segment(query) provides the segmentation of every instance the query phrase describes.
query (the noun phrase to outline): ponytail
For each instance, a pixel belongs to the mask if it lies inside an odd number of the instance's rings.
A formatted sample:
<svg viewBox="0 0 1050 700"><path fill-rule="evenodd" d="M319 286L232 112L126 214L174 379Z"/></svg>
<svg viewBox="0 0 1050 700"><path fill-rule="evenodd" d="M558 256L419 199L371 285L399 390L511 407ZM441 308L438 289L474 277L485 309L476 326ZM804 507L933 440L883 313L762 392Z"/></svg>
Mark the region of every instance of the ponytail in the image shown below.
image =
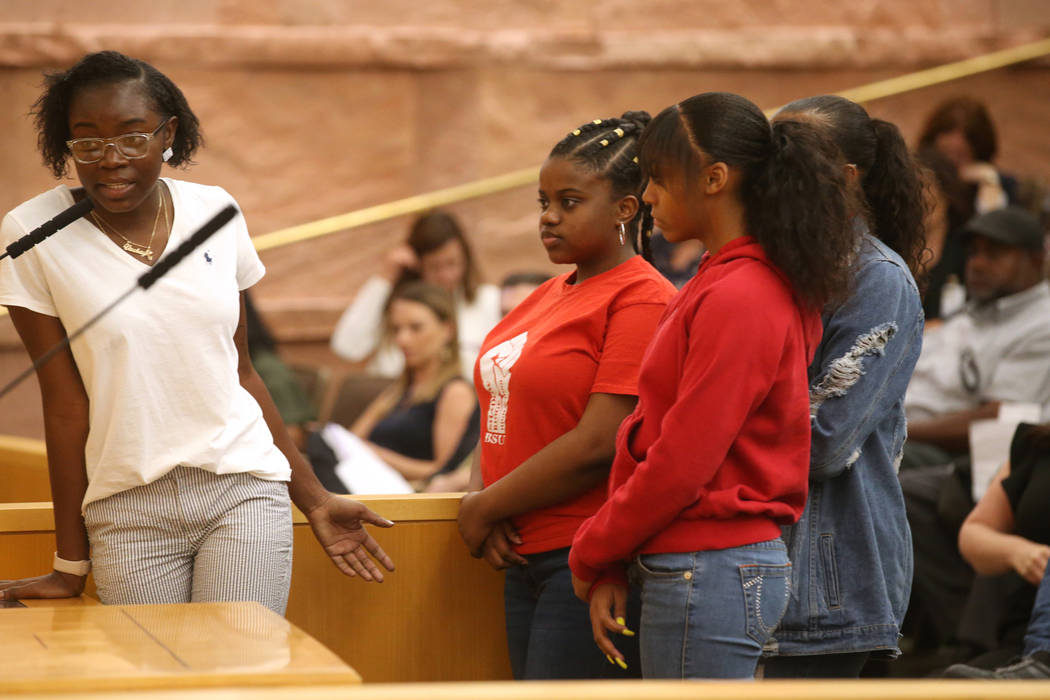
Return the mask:
<svg viewBox="0 0 1050 700"><path fill-rule="evenodd" d="M801 301L812 308L820 308L825 304L845 297L849 286L850 270L856 249L856 237L850 225L846 183L837 147L810 124L788 119L772 124L772 150L769 158L744 185L742 193L748 230L760 243L770 259L789 279Z"/></svg>
<svg viewBox="0 0 1050 700"><path fill-rule="evenodd" d="M873 118L870 122L876 143L875 158L867 172L863 174L863 189L870 213L872 226L875 235L901 256L917 280L924 276L923 256L926 247L925 234L925 205L919 171L897 127L893 123Z"/></svg>
<svg viewBox="0 0 1050 700"><path fill-rule="evenodd" d="M671 172L690 188L696 181L704 163L723 162L741 174L740 194L745 213L747 230L763 247L773 264L788 278L800 302L814 309L847 296L850 268L855 253L857 236L849 221L848 193L839 149L820 127L788 119L771 126L761 110L749 100L731 93L703 93L663 110L649 125L639 141L641 165L646 177L664 177Z"/></svg>
<svg viewBox="0 0 1050 700"><path fill-rule="evenodd" d="M801 119L824 131L834 141L846 163L854 165L858 169L863 198L858 207L867 217L873 234L901 256L917 280L922 278L925 249L925 200L923 195L921 174L896 126L890 122L871 118L863 107L845 98L832 95L823 95L797 100L784 107L775 121Z"/></svg>

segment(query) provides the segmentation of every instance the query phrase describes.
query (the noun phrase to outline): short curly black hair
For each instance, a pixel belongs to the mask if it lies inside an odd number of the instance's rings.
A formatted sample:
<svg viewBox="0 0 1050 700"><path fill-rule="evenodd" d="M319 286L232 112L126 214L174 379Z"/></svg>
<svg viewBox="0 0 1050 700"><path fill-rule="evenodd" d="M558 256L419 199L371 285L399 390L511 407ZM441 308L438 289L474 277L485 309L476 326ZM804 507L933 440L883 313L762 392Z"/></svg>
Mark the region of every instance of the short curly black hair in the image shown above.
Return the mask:
<svg viewBox="0 0 1050 700"><path fill-rule="evenodd" d="M158 114L178 117L177 128L172 146L173 155L167 162L172 166L192 164L191 156L204 143L199 122L181 91L170 79L148 63L114 51L102 51L86 55L67 71L45 74L43 93L34 104L32 110L38 137L38 144L44 163L58 179L67 173L69 151L65 142L71 138L68 120L72 101L79 91L91 87L127 81L140 81Z"/></svg>

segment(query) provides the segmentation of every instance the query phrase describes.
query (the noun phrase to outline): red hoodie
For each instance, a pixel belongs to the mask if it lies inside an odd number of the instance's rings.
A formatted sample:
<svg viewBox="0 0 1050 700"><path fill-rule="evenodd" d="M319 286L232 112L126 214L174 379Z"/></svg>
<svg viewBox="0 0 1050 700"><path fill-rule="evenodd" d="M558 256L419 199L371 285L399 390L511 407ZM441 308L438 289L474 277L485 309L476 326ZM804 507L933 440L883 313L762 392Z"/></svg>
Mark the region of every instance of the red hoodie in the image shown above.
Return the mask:
<svg viewBox="0 0 1050 700"><path fill-rule="evenodd" d="M620 425L607 502L577 530L569 560L574 575L588 582L639 553L674 553L728 548L778 538L781 525L794 523L802 514L807 494L810 441L810 425L807 368L823 333L819 313L802 309L784 275L768 260L762 247L749 235L726 244L716 255L705 256L696 275L669 303L642 361L637 409Z"/></svg>

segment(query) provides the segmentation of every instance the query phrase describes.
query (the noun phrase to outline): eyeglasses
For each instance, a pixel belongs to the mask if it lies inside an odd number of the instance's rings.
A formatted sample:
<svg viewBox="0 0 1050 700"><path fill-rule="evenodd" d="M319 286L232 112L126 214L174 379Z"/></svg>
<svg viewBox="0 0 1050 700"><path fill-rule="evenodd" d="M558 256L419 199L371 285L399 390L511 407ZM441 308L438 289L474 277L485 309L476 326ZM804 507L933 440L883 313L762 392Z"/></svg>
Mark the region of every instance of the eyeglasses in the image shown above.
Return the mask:
<svg viewBox="0 0 1050 700"><path fill-rule="evenodd" d="M67 140L66 144L75 160L82 164L90 164L98 162L103 159L107 147L113 145L122 156L129 159L139 159L145 157L148 153L150 142L169 121L171 116L164 120L150 133L133 132L110 138L100 138L90 137Z"/></svg>

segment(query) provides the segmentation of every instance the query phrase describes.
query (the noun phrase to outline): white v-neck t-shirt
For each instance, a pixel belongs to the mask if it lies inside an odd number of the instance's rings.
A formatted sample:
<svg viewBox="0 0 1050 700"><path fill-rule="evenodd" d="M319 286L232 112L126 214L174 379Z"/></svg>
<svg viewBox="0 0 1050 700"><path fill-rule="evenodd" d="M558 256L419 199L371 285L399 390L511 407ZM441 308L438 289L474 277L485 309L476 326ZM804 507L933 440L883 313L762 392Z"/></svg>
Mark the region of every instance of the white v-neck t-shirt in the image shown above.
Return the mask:
<svg viewBox="0 0 1050 700"><path fill-rule="evenodd" d="M257 402L240 384L234 335L239 316L239 292L255 284L266 272L252 244L243 216L239 214L147 290L137 290L72 344L72 353L89 397L89 430L85 452L88 486L83 505L155 480L180 464L220 474L249 473L262 479L288 481L290 465L275 445ZM59 318L69 333L76 330L131 287L149 267L124 251L83 217L17 258L0 261L0 303ZM170 253L226 204L237 204L224 189L164 178L173 202L171 235L163 255ZM18 206L4 217L0 231L0 245L5 246L74 203L69 187L61 185Z"/></svg>

